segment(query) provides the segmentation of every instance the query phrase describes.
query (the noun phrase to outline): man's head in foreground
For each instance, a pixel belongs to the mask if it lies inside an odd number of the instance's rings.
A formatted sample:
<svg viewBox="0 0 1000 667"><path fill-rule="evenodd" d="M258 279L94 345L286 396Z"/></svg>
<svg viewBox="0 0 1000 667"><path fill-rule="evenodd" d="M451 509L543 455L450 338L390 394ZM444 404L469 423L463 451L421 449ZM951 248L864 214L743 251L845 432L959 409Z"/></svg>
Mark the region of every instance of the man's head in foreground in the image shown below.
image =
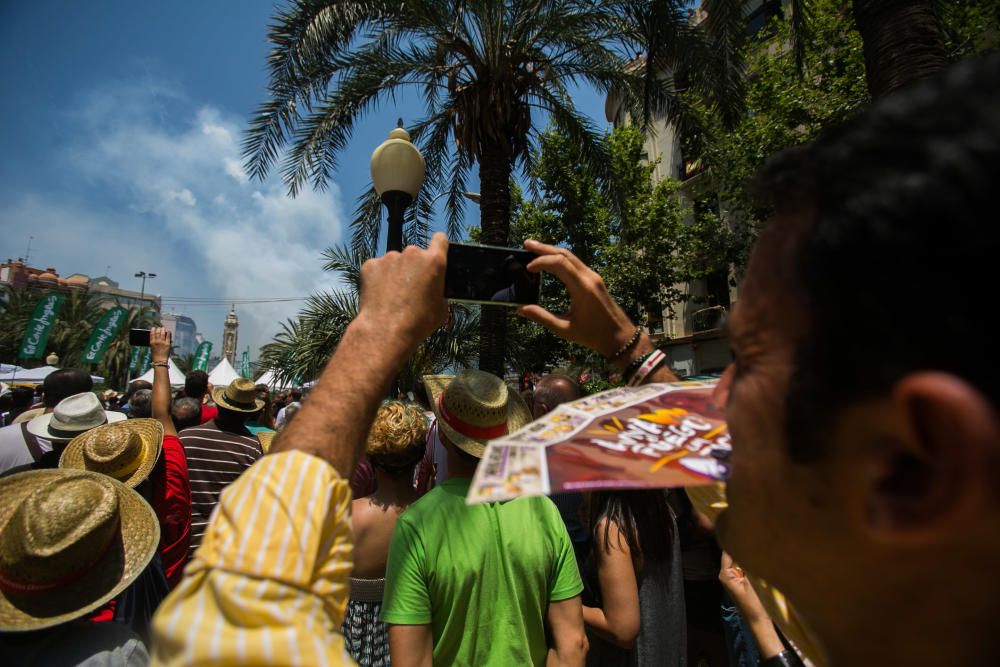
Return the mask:
<svg viewBox="0 0 1000 667"><path fill-rule="evenodd" d="M743 566L781 589L809 619L835 662L846 664L976 664L995 649L991 635L1000 629L996 564L1000 559L1000 380L992 354L993 330L981 323L996 290L992 264L1000 254L1000 228L997 224L996 179L1000 165L1000 57L956 68L948 77L883 100L862 117L811 144L784 152L765 169L758 184L774 211L748 265L740 299L729 322L734 361L721 380L716 398L725 402L734 445L728 509L716 525L721 543Z"/></svg>
<svg viewBox="0 0 1000 667"><path fill-rule="evenodd" d="M537 419L550 412L563 403L574 401L581 397L581 392L579 384L571 378L562 374L554 373L543 376L537 383L533 392L532 401L533 417Z"/></svg>
<svg viewBox="0 0 1000 667"><path fill-rule="evenodd" d="M93 386L92 378L88 373L79 369L66 368L54 371L45 377L42 386L44 403L46 410L50 411L63 400L70 396L91 391Z"/></svg>

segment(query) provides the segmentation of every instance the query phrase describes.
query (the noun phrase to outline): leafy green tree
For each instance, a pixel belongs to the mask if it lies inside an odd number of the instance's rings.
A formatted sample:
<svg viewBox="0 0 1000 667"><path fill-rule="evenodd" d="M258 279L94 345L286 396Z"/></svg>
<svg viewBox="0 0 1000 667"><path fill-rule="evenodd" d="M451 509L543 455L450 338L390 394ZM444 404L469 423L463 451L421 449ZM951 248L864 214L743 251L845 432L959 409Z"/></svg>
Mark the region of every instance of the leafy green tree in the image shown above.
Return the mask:
<svg viewBox="0 0 1000 667"><path fill-rule="evenodd" d="M344 288L339 291L311 296L298 318L282 324L282 329L272 341L261 348L259 361L260 371L273 370L279 380L287 382L318 377L335 350L346 328L357 315L360 285L360 267L369 256L365 251L347 247L336 247L325 250L326 270L336 273L344 283ZM478 319L471 309L455 306L449 325L436 331L420 345L401 370L396 383L401 392L413 391L417 378L425 374L439 373L450 367L471 365L475 357L475 345Z"/></svg>
<svg viewBox="0 0 1000 667"><path fill-rule="evenodd" d="M3 284L0 288L0 358L4 363L19 364L17 356L24 333L26 327L36 304L39 294L25 290L16 290L11 285Z"/></svg>
<svg viewBox="0 0 1000 667"><path fill-rule="evenodd" d="M50 334L48 348L59 356L61 365L65 367L78 367L87 342L93 330L105 312L96 296L85 291L72 291L67 294Z"/></svg>
<svg viewBox="0 0 1000 667"><path fill-rule="evenodd" d="M676 180L652 181L655 165L642 162L643 137L635 127L622 127L604 137L618 205L577 161L577 146L569 137L557 131L544 133L531 175L537 196L517 202L513 232L517 240L529 238L568 247L589 266L602 275L609 291L637 323L664 307L670 309L685 297L676 285L726 266L729 258L716 247L722 228L711 212L695 210L683 196ZM514 325L513 350L518 370L535 370L565 362L571 366L601 367L604 363L586 350L561 341L532 323L517 321ZM563 286L552 278L543 282L542 305L558 313L569 306Z"/></svg>
<svg viewBox="0 0 1000 667"><path fill-rule="evenodd" d="M608 157L593 122L575 108L573 86L586 82L607 95L613 88L635 119L646 118L654 109L676 112L674 87L632 57L637 52L649 52L658 65L693 68L712 59L701 32L689 26L686 2L539 0L421 0L366 2L297 0L278 13L268 36L273 46L269 61L271 98L260 106L243 144L246 164L252 177L263 178L280 162L280 171L292 195L307 183L320 188L327 184L355 126L365 115L404 88L417 89L423 96L425 115L410 128L426 159L427 182L410 210L411 239L426 240L433 196L447 190L447 226L450 237L459 239L463 192L474 164L479 167L481 241L502 246L509 242L511 174L526 165L536 133L536 124L542 116L577 144L579 160L594 174L607 176ZM505 316L497 309L483 309L479 367L501 375ZM362 197L357 210L353 247L374 254L380 227L380 204L373 189ZM718 80L707 74L698 80L708 85Z"/></svg>

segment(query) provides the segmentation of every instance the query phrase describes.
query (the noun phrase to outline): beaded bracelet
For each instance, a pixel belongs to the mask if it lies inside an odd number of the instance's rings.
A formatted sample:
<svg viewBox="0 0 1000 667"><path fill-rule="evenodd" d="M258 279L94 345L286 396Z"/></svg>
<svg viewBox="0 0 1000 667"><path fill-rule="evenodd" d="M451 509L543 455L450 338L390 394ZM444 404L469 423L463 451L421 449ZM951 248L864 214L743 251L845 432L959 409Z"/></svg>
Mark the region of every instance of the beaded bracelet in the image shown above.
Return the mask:
<svg viewBox="0 0 1000 667"><path fill-rule="evenodd" d="M641 355L632 361L626 368L623 373L623 381L628 384L632 376L653 353L653 351Z"/></svg>
<svg viewBox="0 0 1000 667"><path fill-rule="evenodd" d="M628 381L628 386L637 386L657 368L661 365L666 358L666 354L662 350L656 349L646 359Z"/></svg>
<svg viewBox="0 0 1000 667"><path fill-rule="evenodd" d="M638 342L642 333L642 327L637 326L632 336L610 359L612 361L616 360L624 354Z"/></svg>

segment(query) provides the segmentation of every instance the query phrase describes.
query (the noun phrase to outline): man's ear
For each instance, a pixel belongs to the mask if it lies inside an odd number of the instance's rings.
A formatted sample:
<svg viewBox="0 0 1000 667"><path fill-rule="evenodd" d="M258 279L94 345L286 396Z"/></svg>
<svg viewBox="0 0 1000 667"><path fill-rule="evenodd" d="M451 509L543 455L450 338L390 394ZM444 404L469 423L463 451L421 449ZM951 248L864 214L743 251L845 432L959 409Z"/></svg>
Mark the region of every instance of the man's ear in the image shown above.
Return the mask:
<svg viewBox="0 0 1000 667"><path fill-rule="evenodd" d="M945 539L963 523L982 516L984 502L993 502L1000 452L1000 420L990 401L979 390L956 376L938 372L921 372L907 375L895 384L887 402L873 415L885 421L868 430L880 434L876 440L865 444L861 454L864 464L861 468L864 503L862 508L862 528L877 542L902 546L930 543Z"/></svg>

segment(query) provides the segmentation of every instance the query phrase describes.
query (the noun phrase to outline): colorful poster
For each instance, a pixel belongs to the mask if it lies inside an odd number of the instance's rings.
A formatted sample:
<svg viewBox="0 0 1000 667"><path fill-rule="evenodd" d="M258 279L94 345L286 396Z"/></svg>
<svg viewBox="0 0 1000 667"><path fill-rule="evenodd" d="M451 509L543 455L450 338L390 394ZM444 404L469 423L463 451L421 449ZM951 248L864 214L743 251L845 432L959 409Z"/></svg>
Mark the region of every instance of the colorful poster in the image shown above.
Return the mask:
<svg viewBox="0 0 1000 667"><path fill-rule="evenodd" d="M198 345L194 355L194 361L192 370L196 370L207 371L207 368L211 353L212 347L212 343L208 341L204 341Z"/></svg>
<svg viewBox="0 0 1000 667"><path fill-rule="evenodd" d="M106 312L92 333L84 350L82 360L83 364L97 364L102 360L114 338L127 318L127 310L123 307L113 307Z"/></svg>
<svg viewBox="0 0 1000 667"><path fill-rule="evenodd" d="M699 381L655 384L614 389L568 403L510 435L489 443L478 467L467 498L469 504L504 500L523 495L540 495L597 489L629 489L701 486L725 479L728 469L725 461L730 450L729 434L721 412L711 400L715 382Z"/></svg>
<svg viewBox="0 0 1000 667"><path fill-rule="evenodd" d="M60 308L65 298L64 294L50 293L40 298L26 327L19 352L18 357L24 359L40 358L44 355L45 347Z"/></svg>

